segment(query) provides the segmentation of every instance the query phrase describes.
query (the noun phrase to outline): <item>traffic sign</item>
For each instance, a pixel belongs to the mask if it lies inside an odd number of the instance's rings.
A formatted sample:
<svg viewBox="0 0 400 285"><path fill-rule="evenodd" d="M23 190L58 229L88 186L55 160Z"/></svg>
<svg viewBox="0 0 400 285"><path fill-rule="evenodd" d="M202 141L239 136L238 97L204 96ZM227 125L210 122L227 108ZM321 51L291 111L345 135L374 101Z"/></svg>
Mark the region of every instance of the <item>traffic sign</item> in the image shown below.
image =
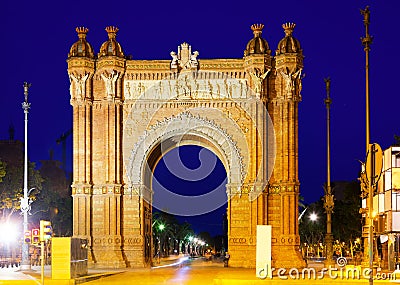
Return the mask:
<svg viewBox="0 0 400 285"><path fill-rule="evenodd" d="M369 149L367 155L366 163L365 168L366 178L368 182L371 181L373 186L377 184L382 172L383 162L383 153L381 147L376 143L372 143L374 144L369 144Z"/></svg>

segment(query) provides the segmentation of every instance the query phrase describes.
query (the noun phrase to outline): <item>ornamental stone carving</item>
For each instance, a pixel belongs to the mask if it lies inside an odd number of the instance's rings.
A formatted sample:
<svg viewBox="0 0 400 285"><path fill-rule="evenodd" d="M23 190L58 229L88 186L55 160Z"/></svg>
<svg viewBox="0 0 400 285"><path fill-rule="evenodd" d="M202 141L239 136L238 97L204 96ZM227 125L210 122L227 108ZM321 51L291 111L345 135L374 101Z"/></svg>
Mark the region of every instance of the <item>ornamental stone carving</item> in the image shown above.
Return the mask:
<svg viewBox="0 0 400 285"><path fill-rule="evenodd" d="M130 183L135 184L143 184L142 178L141 174L144 168L149 151L157 144L168 138L185 134L200 134L216 146L219 147L221 152L225 154L227 165L227 173L229 173L228 181L231 183L240 184L243 182L245 175L245 166L243 162L243 158L236 144L228 134L219 126L213 122L204 118L193 116L191 113L185 112L175 116L166 118L152 126L137 140L132 149L129 159L129 164L127 167L127 171L130 178Z"/></svg>
<svg viewBox="0 0 400 285"><path fill-rule="evenodd" d="M176 71L185 70L190 70L197 69L199 64L197 58L200 52L196 51L195 50L192 54L191 47L188 43L185 42L178 46L178 53L171 51L170 54L172 58L170 65L171 70L178 70Z"/></svg>
<svg viewBox="0 0 400 285"><path fill-rule="evenodd" d="M106 71L101 74L101 78L102 78L105 84L106 90L106 96L107 100L110 100L115 97L115 90L116 92L115 85L119 75L119 72L115 71L116 70L112 70L110 71Z"/></svg>
<svg viewBox="0 0 400 285"><path fill-rule="evenodd" d="M88 72L87 74L79 74L69 73L70 85L70 89L71 101L72 101L76 100L78 103L82 101L85 97L86 89L86 80L87 80L89 76Z"/></svg>

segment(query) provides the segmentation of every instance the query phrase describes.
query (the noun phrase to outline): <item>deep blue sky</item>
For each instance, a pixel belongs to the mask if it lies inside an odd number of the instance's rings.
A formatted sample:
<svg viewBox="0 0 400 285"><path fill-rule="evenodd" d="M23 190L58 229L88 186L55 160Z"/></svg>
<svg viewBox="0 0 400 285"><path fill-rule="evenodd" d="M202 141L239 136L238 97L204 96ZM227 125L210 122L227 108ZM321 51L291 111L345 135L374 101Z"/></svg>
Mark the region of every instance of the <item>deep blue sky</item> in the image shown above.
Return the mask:
<svg viewBox="0 0 400 285"><path fill-rule="evenodd" d="M365 33L359 9L370 4L371 14L370 32L375 39L371 47L371 140L386 148L394 142L393 135L399 133L399 93L398 88L400 59L398 55L399 43L397 22L400 5L398 0L386 1L258 1L254 2L210 1L165 1L158 3L151 1L116 1L112 2L94 1L77 2L67 1L9 1L3 1L0 13L0 23L2 28L0 80L1 84L0 109L0 139L6 139L9 124L14 123L17 139L23 139L22 82L27 81L32 83L29 101L33 104L29 117L29 157L34 161L48 158L48 149L56 149L56 158L61 159L60 148L54 141L72 125L66 58L70 47L78 39L74 27L85 26L89 28L88 39L97 53L101 44L107 39L106 26L115 25L120 29L117 38L126 54L131 54L134 59L170 59L169 53L185 40L200 53L198 58L241 58L246 44L253 36L249 26L254 23L265 23L263 34L274 53L279 41L284 35L281 24L294 21L297 25L293 35L301 42L305 57L304 62L303 99L299 107L299 158L301 193L307 202L313 202L323 194L322 186L326 179L325 85L323 78L331 76L332 116L332 180L356 180L360 165L358 161L364 159L365 147L365 58L360 39ZM71 152L71 140L67 148Z"/></svg>
<svg viewBox="0 0 400 285"><path fill-rule="evenodd" d="M227 197L225 192L226 178L226 171L221 161L209 150L198 146L192 146L186 145L172 150L166 153L157 165L154 174L153 184L154 194L154 204L159 210L170 211L174 213L181 212L183 216L177 218L181 222L188 221L193 227L197 234L203 231L207 231L213 236L222 234L222 226L223 216L226 212L227 202L226 204ZM195 198L194 203L199 203L198 197L214 191L213 201L208 201L197 207L204 214L193 216L188 216L192 213L187 207L190 202L187 198L182 205L177 205L178 201L170 199L162 199L160 192L162 188L185 197L190 196ZM174 166L172 171L169 171L171 164ZM190 171L194 171L196 175L190 175ZM184 177L189 175L192 181ZM164 206L167 204L172 204L172 207ZM180 163L176 163L178 155Z"/></svg>

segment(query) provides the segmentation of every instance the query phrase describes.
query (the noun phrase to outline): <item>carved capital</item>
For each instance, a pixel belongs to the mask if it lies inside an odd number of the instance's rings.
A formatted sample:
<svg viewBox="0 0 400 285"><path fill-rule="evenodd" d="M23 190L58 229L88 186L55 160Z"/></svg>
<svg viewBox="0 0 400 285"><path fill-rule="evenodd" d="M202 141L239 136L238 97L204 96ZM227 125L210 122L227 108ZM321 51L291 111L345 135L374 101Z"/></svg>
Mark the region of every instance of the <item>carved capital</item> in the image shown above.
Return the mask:
<svg viewBox="0 0 400 285"><path fill-rule="evenodd" d="M273 194L280 194L281 192L281 186L279 185L270 185L268 188L268 193Z"/></svg>
<svg viewBox="0 0 400 285"><path fill-rule="evenodd" d="M116 91L116 83L118 78L120 74L121 73L113 69L107 71L107 70L100 74L100 75L103 80L105 85L106 95L106 99L109 101L113 101L114 97L115 99Z"/></svg>
<svg viewBox="0 0 400 285"><path fill-rule="evenodd" d="M90 75L90 73L84 72L71 72L69 73L70 85L70 90L71 102L73 102L79 104L84 101L87 96L87 92L86 88L88 79ZM73 105L73 103L70 104Z"/></svg>
<svg viewBox="0 0 400 285"><path fill-rule="evenodd" d="M91 195L93 192L93 186L89 184L85 183L73 183L71 187L72 189L72 195L82 194Z"/></svg>

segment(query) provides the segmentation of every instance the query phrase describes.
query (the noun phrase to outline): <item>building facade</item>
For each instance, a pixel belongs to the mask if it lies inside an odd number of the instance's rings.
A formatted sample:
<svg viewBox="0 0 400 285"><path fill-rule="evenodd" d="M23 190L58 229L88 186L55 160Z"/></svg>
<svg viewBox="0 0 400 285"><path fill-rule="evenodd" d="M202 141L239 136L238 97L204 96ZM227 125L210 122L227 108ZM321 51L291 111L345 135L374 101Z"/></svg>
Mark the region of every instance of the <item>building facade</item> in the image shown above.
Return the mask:
<svg viewBox="0 0 400 285"><path fill-rule="evenodd" d="M374 256L375 262L384 269L394 270L396 265L400 262L399 247L400 249L400 146L391 146L383 152L382 173L378 181L376 190L373 199ZM362 201L362 212L367 213L367 203L368 199L364 198ZM368 229L363 229L364 238L368 238ZM362 216L366 217L366 213Z"/></svg>
<svg viewBox="0 0 400 285"><path fill-rule="evenodd" d="M293 37L294 23L283 24L285 34L273 56L268 43L262 36L263 24L251 25L254 36L247 44L243 58L231 59L200 59L197 51L192 52L190 44L184 43L165 60L136 60L126 56L116 38L117 27L107 27L108 40L103 43L97 56L86 38L88 28L76 28L79 40L72 45L67 59L70 82L70 101L73 108L73 182L72 187L74 220L73 231L75 237L89 239L91 264L100 267L143 267L152 264L152 175L158 161L170 149L184 145L197 145L207 148L217 155L224 165L227 173L228 221L228 241L231 267L256 267L256 225L272 225L272 267L301 267L305 265L299 251L298 218L299 181L298 176L298 104L301 100L303 56L299 41ZM186 205L195 212L196 204Z"/></svg>

